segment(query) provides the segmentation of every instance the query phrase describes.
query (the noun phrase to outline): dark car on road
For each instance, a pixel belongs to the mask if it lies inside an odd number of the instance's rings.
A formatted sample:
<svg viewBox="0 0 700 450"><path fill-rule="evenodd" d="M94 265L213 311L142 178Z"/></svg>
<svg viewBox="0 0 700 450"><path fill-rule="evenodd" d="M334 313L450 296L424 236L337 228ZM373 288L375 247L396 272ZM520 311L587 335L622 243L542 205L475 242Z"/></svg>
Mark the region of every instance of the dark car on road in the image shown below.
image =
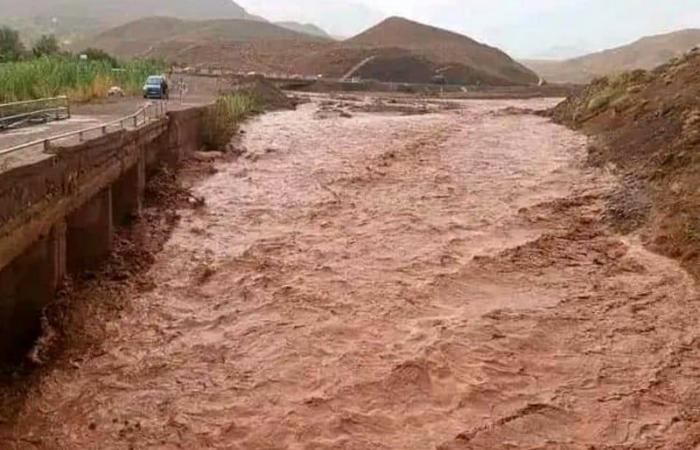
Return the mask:
<svg viewBox="0 0 700 450"><path fill-rule="evenodd" d="M162 75L154 75L148 77L143 88L143 92L144 98L159 99L169 99L168 84L166 77Z"/></svg>

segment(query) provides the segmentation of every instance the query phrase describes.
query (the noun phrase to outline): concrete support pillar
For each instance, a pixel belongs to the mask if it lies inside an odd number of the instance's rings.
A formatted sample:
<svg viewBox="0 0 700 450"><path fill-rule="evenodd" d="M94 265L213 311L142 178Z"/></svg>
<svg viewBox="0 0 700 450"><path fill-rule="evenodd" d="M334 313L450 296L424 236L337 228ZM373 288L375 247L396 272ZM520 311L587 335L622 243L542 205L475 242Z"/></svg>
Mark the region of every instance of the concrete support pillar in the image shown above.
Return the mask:
<svg viewBox="0 0 700 450"><path fill-rule="evenodd" d="M146 182L146 162L145 157L141 157L136 164L129 169L116 181L112 187L113 210L113 216L115 224L122 225L128 223L132 218L141 214Z"/></svg>
<svg viewBox="0 0 700 450"><path fill-rule="evenodd" d="M170 118L168 125L168 130L165 141L162 145L161 153L159 159L161 164L167 167L172 168L178 167L181 162L184 158L185 150L183 146L185 130L183 125L183 121L175 119L169 114Z"/></svg>
<svg viewBox="0 0 700 450"><path fill-rule="evenodd" d="M48 279L49 287L53 294L60 287L67 274L67 225L65 221L61 222L53 226L48 238L48 259L47 263L49 266L49 281Z"/></svg>
<svg viewBox="0 0 700 450"><path fill-rule="evenodd" d="M53 227L48 236L43 237L29 248L9 265L0 271L0 362L18 360L30 349L41 330L40 320L43 309L51 302L66 273L66 225L62 223Z"/></svg>
<svg viewBox="0 0 700 450"><path fill-rule="evenodd" d="M67 265L69 273L78 273L86 269L95 267L108 256L112 248L113 228L113 216L112 193L111 187L107 187L101 191L78 210L71 214L67 219Z"/></svg>

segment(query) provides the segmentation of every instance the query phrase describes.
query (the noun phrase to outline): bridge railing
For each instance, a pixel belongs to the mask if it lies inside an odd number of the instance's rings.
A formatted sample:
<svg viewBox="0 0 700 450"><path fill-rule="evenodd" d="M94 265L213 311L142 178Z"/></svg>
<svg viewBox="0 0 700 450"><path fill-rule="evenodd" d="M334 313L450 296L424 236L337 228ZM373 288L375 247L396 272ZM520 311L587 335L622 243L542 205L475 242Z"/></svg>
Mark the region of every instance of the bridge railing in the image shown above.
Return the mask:
<svg viewBox="0 0 700 450"><path fill-rule="evenodd" d="M138 109L134 114L109 122L99 125L41 139L0 150L0 156L13 153L30 148L41 147L45 150L49 150L52 144L58 141L73 138L77 138L79 142L89 139L105 135L110 132L126 129L133 129L146 124L153 120L164 117L167 112L167 106L165 102L158 102L148 104L143 107Z"/></svg>
<svg viewBox="0 0 700 450"><path fill-rule="evenodd" d="M60 97L46 98L36 100L16 102L0 104L0 130L38 119L47 120L56 120L65 119L70 117L70 104L67 96L58 96Z"/></svg>

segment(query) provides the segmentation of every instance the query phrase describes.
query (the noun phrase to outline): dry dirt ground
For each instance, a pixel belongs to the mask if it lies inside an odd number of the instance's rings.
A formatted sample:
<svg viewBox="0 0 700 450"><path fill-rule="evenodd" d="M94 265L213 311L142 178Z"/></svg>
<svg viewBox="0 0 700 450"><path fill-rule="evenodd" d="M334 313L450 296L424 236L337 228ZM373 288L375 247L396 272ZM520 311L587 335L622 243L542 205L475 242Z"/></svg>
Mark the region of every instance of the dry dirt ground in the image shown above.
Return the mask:
<svg viewBox="0 0 700 450"><path fill-rule="evenodd" d="M604 197L617 182L610 174L585 167L586 138L541 118L505 107L543 108L553 101L473 101L420 115L356 112L350 117L318 115L318 100L292 111L267 114L248 124L242 143L247 152L236 161L219 164L218 173L200 182L194 190L207 201L202 208L186 211L148 273L153 282L129 291L122 312L105 326L104 335L85 352L68 352L33 382L16 417L0 417L0 449L267 449L416 449L700 449L700 351L698 298L694 281L672 261L645 251L635 238L620 238L602 224Z"/></svg>

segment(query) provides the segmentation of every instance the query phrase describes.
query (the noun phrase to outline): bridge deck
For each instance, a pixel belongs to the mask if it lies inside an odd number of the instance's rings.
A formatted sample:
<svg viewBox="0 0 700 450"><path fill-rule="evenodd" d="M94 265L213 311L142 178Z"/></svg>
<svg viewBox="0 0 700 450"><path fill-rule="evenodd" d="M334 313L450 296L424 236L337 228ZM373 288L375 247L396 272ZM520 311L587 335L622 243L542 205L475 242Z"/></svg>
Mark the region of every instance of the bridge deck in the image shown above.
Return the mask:
<svg viewBox="0 0 700 450"><path fill-rule="evenodd" d="M107 101L82 105L76 105L72 107L73 114L70 119L0 132L0 150L62 134L97 126L103 123L110 122L132 114L144 104L145 100L137 97L129 97L112 101ZM41 146L37 146L6 155L0 155L0 174L10 169L20 166L37 162L44 158L48 157ZM183 102L175 100L168 102L168 110L175 111L197 106L211 102L214 98L214 94L190 96Z"/></svg>

